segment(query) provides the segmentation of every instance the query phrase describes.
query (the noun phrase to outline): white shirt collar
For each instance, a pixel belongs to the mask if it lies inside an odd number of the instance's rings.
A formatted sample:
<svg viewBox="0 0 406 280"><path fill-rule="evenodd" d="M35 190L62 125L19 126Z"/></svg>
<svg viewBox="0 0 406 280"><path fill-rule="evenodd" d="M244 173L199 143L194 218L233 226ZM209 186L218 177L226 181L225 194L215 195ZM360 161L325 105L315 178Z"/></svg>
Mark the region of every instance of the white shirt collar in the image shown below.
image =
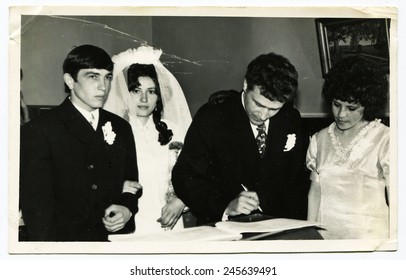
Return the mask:
<svg viewBox="0 0 406 280"><path fill-rule="evenodd" d="M99 119L99 109L94 109L96 110L90 111L90 112L78 106L71 101L73 105L85 118L89 123L90 124L91 119L92 121L92 115L94 116L94 120L93 125L94 130L98 129L97 128L97 126Z"/></svg>
<svg viewBox="0 0 406 280"><path fill-rule="evenodd" d="M251 128L255 137L257 136L258 132L257 127L259 126L252 124L250 121ZM244 110L245 110L244 93L245 95L244 90L241 95L241 99ZM269 120L268 118L264 123L265 125L265 131L268 132Z"/></svg>

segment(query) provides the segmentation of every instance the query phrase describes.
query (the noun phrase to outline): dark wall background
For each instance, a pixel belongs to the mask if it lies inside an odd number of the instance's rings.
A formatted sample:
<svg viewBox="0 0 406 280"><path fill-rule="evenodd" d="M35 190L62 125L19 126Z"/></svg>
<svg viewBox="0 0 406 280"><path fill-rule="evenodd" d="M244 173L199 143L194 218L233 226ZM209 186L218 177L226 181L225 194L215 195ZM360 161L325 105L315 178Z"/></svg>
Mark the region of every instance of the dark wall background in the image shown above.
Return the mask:
<svg viewBox="0 0 406 280"><path fill-rule="evenodd" d="M66 56L74 46L85 44L91 44L99 46L106 50L111 56L132 47L138 46L142 43L152 41L151 22L151 17L90 16L80 17L22 16L21 53L21 66L24 76L21 86L27 105L58 105L65 99L62 65Z"/></svg>
<svg viewBox="0 0 406 280"><path fill-rule="evenodd" d="M43 105L52 106L59 104L66 96L63 90L62 67L63 60L72 47L83 44L93 44L104 48L109 54L113 55L130 48L134 48L142 44L147 44L163 50L162 60L179 81L184 91L193 115L214 91L225 89L241 89L247 64L259 54L273 52L286 56L297 68L300 79L296 106L305 117L316 117L325 116L320 91L323 80L322 78L314 19L310 18L191 17L109 16L83 16L65 17L35 16L23 15L22 20L21 51L21 66L24 72L24 78L21 85L27 105L35 106Z"/></svg>
<svg viewBox="0 0 406 280"><path fill-rule="evenodd" d="M223 89L234 89L241 90L246 67L251 60L260 54L274 52L285 56L296 66L300 77L298 97L296 101L296 105L304 115L317 116L324 113L320 97L320 91L323 80L322 80L317 41L314 19L253 18L218 18L212 17L172 18L154 18L152 22L153 38L154 45L172 53L181 53L184 57L201 62L201 67L189 64L174 65L173 71L177 76L187 95L190 107L193 112L215 91Z"/></svg>

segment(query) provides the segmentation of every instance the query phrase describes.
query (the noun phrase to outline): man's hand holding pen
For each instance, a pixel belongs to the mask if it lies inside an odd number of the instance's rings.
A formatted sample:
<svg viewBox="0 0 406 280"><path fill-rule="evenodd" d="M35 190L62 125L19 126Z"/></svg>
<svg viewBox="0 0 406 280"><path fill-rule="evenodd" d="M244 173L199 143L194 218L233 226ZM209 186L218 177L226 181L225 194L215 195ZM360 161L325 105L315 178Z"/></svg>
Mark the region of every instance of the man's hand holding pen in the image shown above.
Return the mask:
<svg viewBox="0 0 406 280"><path fill-rule="evenodd" d="M258 196L256 192L250 191L242 184L241 184L243 191L233 200L227 206L225 214L232 216L243 214L249 215L252 212L258 209L262 212L262 210L259 205L259 200Z"/></svg>

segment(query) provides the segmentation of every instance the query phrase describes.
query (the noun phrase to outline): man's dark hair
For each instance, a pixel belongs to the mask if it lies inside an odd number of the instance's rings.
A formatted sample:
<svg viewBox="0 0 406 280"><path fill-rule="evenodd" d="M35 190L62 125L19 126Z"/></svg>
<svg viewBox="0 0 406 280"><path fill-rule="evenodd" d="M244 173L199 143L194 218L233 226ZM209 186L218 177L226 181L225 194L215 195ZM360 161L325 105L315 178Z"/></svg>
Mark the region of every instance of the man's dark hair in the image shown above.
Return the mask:
<svg viewBox="0 0 406 280"><path fill-rule="evenodd" d="M373 64L361 57L357 56L349 56L336 62L326 76L324 84L322 88L322 96L329 107L334 99L352 103L358 103L365 107L363 117L366 121L371 121L380 116L387 102L388 82L385 74Z"/></svg>
<svg viewBox="0 0 406 280"><path fill-rule="evenodd" d="M113 71L114 64L113 63L110 56L107 53L107 52L100 48L92 45L80 45L82 46L75 47L67 56L64 61L63 66L63 74L67 73L71 75L75 82L77 80L77 76L78 72L82 69L92 69L90 68L99 69L104 69L109 71ZM71 93L69 88L65 83L65 93Z"/></svg>
<svg viewBox="0 0 406 280"><path fill-rule="evenodd" d="M274 53L267 54L264 54L259 56L249 63L245 77L247 84L247 90L253 90L254 86L258 86L262 95L272 101L278 101L284 103L293 100L298 86L298 74L294 66L289 61L289 60L282 56Z"/></svg>

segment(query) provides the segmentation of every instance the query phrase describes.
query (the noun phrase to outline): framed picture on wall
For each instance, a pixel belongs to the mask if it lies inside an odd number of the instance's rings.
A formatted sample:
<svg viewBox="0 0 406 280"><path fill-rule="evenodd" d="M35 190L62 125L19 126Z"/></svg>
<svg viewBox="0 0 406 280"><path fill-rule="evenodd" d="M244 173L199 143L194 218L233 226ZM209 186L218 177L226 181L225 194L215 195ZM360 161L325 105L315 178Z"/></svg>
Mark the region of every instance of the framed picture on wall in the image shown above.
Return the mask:
<svg viewBox="0 0 406 280"><path fill-rule="evenodd" d="M340 18L324 18L322 19L316 19L316 25L319 47L321 65L323 78L327 74L336 61L343 57L356 55L361 56L375 64L389 74L389 35L390 19Z"/></svg>

